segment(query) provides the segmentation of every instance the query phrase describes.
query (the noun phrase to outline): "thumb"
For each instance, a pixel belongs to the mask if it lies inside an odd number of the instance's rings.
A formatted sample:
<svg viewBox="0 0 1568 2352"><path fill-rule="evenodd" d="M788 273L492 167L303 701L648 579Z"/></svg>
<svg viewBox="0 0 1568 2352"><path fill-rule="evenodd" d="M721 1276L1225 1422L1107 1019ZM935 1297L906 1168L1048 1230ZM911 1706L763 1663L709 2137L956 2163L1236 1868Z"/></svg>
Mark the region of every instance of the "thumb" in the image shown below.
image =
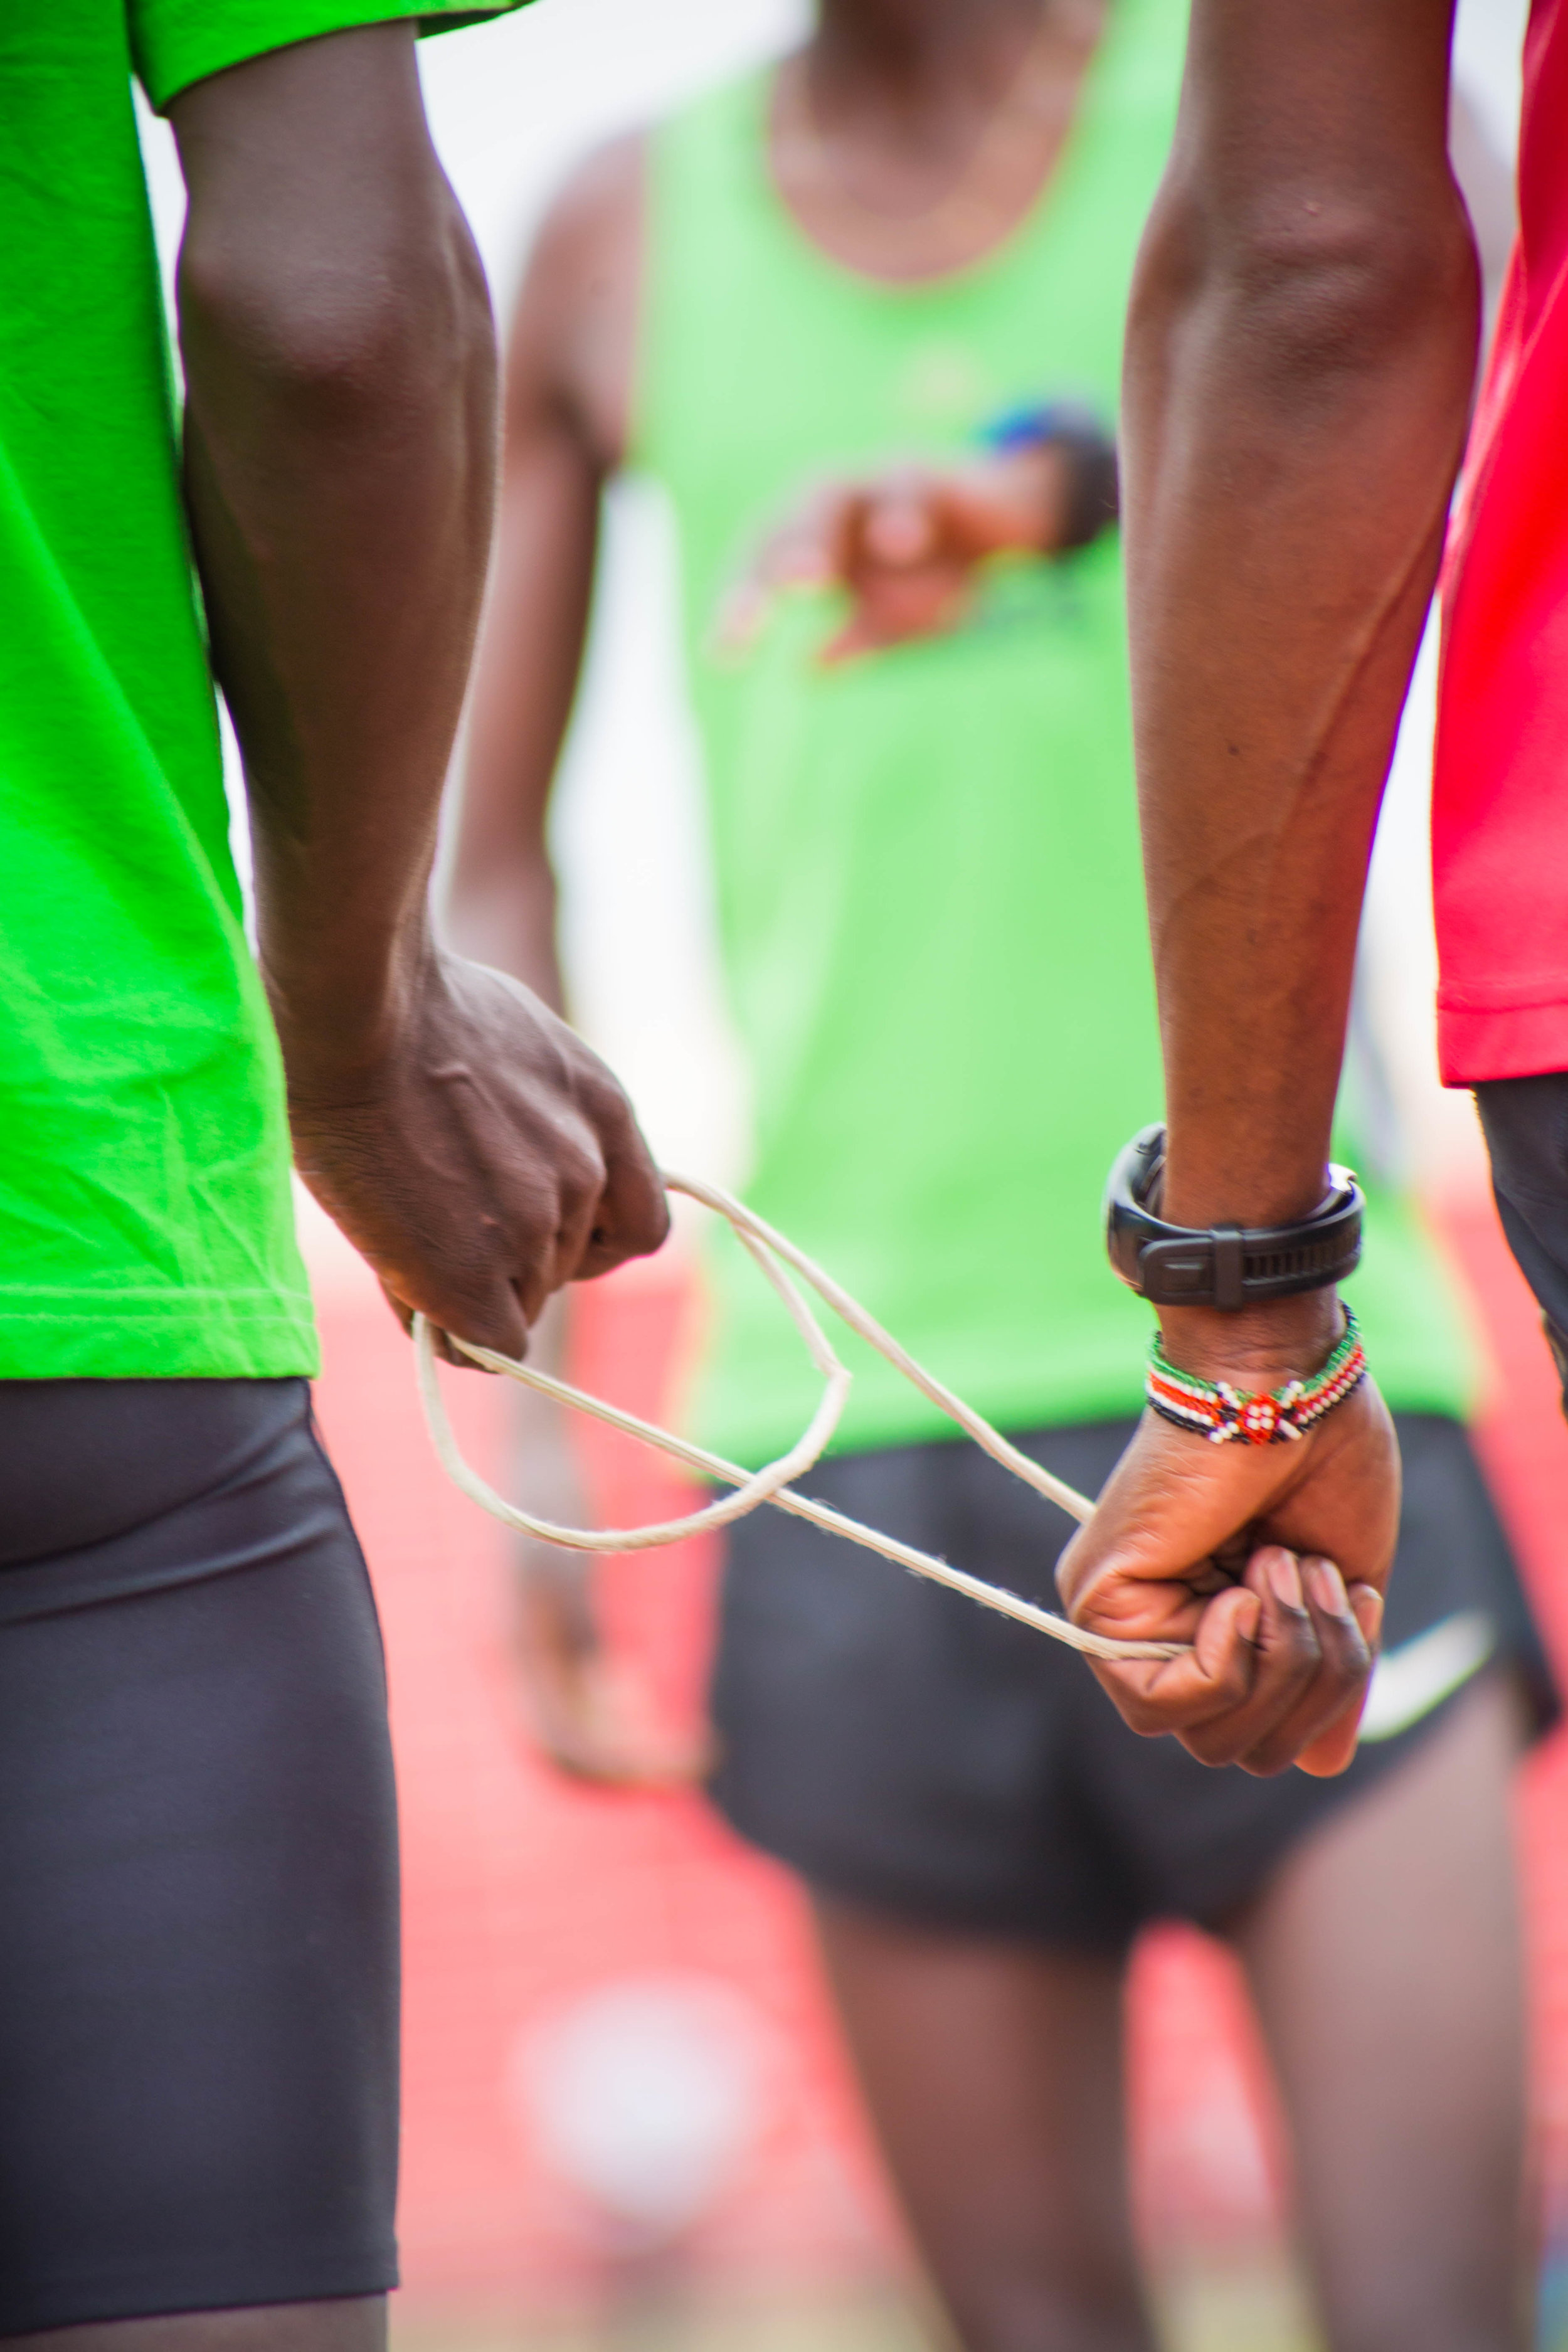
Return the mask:
<svg viewBox="0 0 1568 2352"><path fill-rule="evenodd" d="M1261 1596L1244 1585L1225 1590L1205 1603L1200 1614L1193 1643L1196 1663L1205 1676L1218 1684L1231 1670L1238 1644L1251 1644L1257 1641L1262 1611Z"/></svg>
<svg viewBox="0 0 1568 2352"><path fill-rule="evenodd" d="M1169 1659L1154 1661L1089 1661L1091 1669L1133 1729L1144 1734L1182 1731L1213 1721L1244 1706L1254 1687L1258 1664L1257 1641L1261 1616L1260 1598L1245 1587L1229 1587L1205 1604L1192 1632L1192 1646ZM1074 1622L1092 1622L1095 1629L1125 1636L1129 1626L1111 1611L1095 1605L1116 1591L1118 1582L1113 1576L1092 1587L1073 1612Z"/></svg>
<svg viewBox="0 0 1568 2352"><path fill-rule="evenodd" d="M1220 1583L1214 1562L1229 1555L1246 1528L1258 1520L1280 1474L1280 1465L1266 1460L1267 1449L1212 1446L1146 1413L1098 1497L1092 1517L1072 1537L1058 1563L1057 1584L1069 1611L1086 1600L1090 1587L1110 1581L1137 1590L1153 1606L1162 1584L1170 1586L1170 1605L1187 1604L1195 1624L1199 1594Z"/></svg>

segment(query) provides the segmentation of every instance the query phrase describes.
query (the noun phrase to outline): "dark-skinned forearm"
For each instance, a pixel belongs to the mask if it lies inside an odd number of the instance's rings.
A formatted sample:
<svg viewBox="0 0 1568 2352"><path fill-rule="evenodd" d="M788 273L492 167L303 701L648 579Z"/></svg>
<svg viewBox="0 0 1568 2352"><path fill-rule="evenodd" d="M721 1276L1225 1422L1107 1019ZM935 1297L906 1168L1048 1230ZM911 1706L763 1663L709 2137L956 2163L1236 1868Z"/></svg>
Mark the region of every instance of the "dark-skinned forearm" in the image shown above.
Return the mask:
<svg viewBox="0 0 1568 2352"><path fill-rule="evenodd" d="M340 159L331 218L312 222L310 142L277 172L248 174L214 85L178 128L193 198L179 285L186 382L186 488L215 656L245 758L255 846L261 957L294 1084L320 1071L336 1086L358 1055L373 1057L398 992L411 986L427 951L426 902L439 798L466 679L488 548L495 468L495 362L488 298L470 237L424 138L409 35L388 26L342 43L342 108L321 135L363 141L375 202L345 206ZM267 61L283 82L302 58L311 67L313 105L327 108L321 42ZM271 197L268 240L259 247L239 216L266 184Z"/></svg>
<svg viewBox="0 0 1568 2352"><path fill-rule="evenodd" d="M1140 787L1172 1131L1164 1212L1178 1222L1265 1223L1310 1212L1321 1197L1365 872L1379 795L1438 558L1473 376L1478 314L1473 251L1445 163L1446 37L1427 0L1338 0L1304 13L1273 0L1197 0L1184 126L1141 262L1129 338L1124 481ZM1315 1352L1332 1302L1309 1299L1260 1318L1261 1346ZM1311 16L1312 41L1294 60L1280 24ZM1252 1318L1226 1318L1226 1344L1246 1352Z"/></svg>
<svg viewBox="0 0 1568 2352"><path fill-rule="evenodd" d="M552 415L542 423L535 406L510 425L496 555L468 724L461 815L447 896L447 929L461 951L519 978L558 1010L563 999L556 944L556 886L547 836L548 808L581 673L596 556L602 476L580 440Z"/></svg>

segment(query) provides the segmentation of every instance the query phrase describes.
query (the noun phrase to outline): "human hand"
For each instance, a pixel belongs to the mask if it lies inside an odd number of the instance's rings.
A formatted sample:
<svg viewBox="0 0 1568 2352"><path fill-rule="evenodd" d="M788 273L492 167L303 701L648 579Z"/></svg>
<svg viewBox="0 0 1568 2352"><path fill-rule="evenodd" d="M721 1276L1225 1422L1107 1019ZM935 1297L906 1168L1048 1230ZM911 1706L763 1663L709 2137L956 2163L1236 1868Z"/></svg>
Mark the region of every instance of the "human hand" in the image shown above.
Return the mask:
<svg viewBox="0 0 1568 2352"><path fill-rule="evenodd" d="M663 1187L626 1097L609 1071L569 1027L517 981L428 943L370 1043L351 1046L275 993L297 1164L306 1184L369 1262L405 1327L419 1310L437 1330L520 1358L547 1297L568 1281L590 1278L661 1245L669 1218Z"/></svg>
<svg viewBox="0 0 1568 2352"><path fill-rule="evenodd" d="M668 1789L700 1783L710 1765L709 1743L701 1735L681 1736L660 1723L645 1680L631 1665L609 1656L602 1645L592 1599L591 1570L584 1562L541 1544L521 1545L517 1649L524 1725L531 1740L552 1764L571 1778L605 1787Z"/></svg>
<svg viewBox="0 0 1568 2352"><path fill-rule="evenodd" d="M828 667L893 645L947 633L960 624L972 604L980 567L1004 551L1047 554L1059 543L1070 497L1069 458L1064 449L1047 445L1026 451L942 467L896 467L816 488L769 534L726 597L716 633L721 650L742 652L754 641L779 596L795 588L840 588L851 600L851 614L819 656Z"/></svg>
<svg viewBox="0 0 1568 2352"><path fill-rule="evenodd" d="M1274 1774L1294 1762L1314 1775L1334 1775L1350 1762L1373 1664L1397 1530L1400 1482L1396 1440L1382 1398L1369 1378L1296 1444L1258 1446L1212 1443L1147 1412L1099 1501L1094 1517L1068 1545L1057 1574L1065 1607L1075 1622L1117 1637L1191 1643L1192 1654L1169 1661L1090 1664L1131 1727L1144 1734L1171 1732L1201 1761ZM1287 1374L1253 1366L1226 1374L1247 1388L1274 1387ZM1218 1374L1185 1350L1190 1368Z"/></svg>

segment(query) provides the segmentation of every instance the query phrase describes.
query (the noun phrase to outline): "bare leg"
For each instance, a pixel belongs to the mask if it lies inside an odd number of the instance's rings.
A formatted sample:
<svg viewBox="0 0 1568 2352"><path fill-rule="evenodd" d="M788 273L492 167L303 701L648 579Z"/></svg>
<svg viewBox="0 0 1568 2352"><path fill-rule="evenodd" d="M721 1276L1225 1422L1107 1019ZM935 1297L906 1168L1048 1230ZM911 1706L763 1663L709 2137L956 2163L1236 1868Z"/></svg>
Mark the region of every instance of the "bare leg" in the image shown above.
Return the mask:
<svg viewBox="0 0 1568 2352"><path fill-rule="evenodd" d="M832 1985L884 2154L922 2253L966 2352L1152 2352L1128 2219L1121 2069L1121 1965L1119 1960L916 1929L819 1897L817 1921Z"/></svg>
<svg viewBox="0 0 1568 2352"><path fill-rule="evenodd" d="M380 2294L268 2306L182 2314L91 2323L5 2338L6 2352L383 2352L386 2340L386 2300Z"/></svg>
<svg viewBox="0 0 1568 2352"><path fill-rule="evenodd" d="M1515 1696L1505 1677L1488 1675L1386 1783L1301 1843L1234 1931L1278 2070L1293 2133L1304 2238L1333 2352L1521 2352L1528 2341L1522 2220L1524 2082L1521 1961L1509 1788L1519 1741Z"/></svg>

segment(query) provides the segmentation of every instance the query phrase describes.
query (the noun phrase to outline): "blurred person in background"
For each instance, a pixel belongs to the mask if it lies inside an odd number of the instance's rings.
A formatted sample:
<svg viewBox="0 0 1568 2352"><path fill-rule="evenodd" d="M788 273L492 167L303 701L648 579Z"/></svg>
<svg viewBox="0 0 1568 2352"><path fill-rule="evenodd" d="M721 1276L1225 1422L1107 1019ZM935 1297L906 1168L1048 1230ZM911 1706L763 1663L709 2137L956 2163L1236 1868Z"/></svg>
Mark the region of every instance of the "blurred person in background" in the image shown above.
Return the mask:
<svg viewBox="0 0 1568 2352"><path fill-rule="evenodd" d="M365 1567L310 1414L316 1338L291 1217L289 1136L310 1185L375 1267L399 1313L519 1348L549 1288L660 1239L665 1208L624 1097L600 1065L525 991L438 948L426 913L436 819L489 553L495 453L495 349L483 274L427 136L408 11L387 0L102 0L6 12L0 70L7 152L0 263L0 2337L134 2352L363 2352L384 2339L394 2248L398 2118L397 1853L384 1663ZM132 97L132 74L172 122L189 201L177 291L186 405L179 436ZM249 786L261 973L246 945L219 752L214 677L227 695Z"/></svg>
<svg viewBox="0 0 1568 2352"><path fill-rule="evenodd" d="M1108 1158L1160 1102L1159 1051L1139 874L1110 422L1132 253L1170 134L1185 17L1180 0L827 0L808 47L589 163L548 217L520 300L509 364L501 547L477 690L454 911L464 945L558 997L546 809L584 647L601 492L620 467L643 467L668 488L679 530L687 656L701 727L725 969L758 1104L749 1202L826 1265L928 1364L1058 1473L1093 1493L1126 1443L1140 1403L1146 1313L1104 1269L1096 1210ZM1074 1658L1026 1631L765 1510L730 1531L713 1699L716 1801L741 1832L800 1873L879 2139L931 2272L969 2352L1151 2346L1129 2220L1121 2076L1122 1981L1139 1929L1175 1914L1227 1938L1248 1973L1292 2124L1305 2240L1331 2343L1391 2352L1522 2347L1521 1980L1508 1792L1521 1738L1555 1703L1512 1565L1463 1427L1476 1369L1441 1267L1405 1195L1369 1184L1370 1266L1354 1297L1399 1418L1410 1474L1384 1667L1360 1755L1340 1780L1210 1772L1175 1743L1140 1741ZM867 1351L849 1346L857 1387L814 1494L1042 1601L1067 1530ZM606 1782L678 1777L684 1762L601 1654L576 1564L532 1549L522 1554L525 1668L543 1742L568 1770ZM814 1382L787 1324L737 1251L719 1250L699 1412L704 1441L749 1464L782 1450L809 1412ZM572 1517L567 1444L551 1408L523 1402L516 1467L531 1506ZM1347 1606L1277 1551L1266 1606L1287 1617Z"/></svg>

